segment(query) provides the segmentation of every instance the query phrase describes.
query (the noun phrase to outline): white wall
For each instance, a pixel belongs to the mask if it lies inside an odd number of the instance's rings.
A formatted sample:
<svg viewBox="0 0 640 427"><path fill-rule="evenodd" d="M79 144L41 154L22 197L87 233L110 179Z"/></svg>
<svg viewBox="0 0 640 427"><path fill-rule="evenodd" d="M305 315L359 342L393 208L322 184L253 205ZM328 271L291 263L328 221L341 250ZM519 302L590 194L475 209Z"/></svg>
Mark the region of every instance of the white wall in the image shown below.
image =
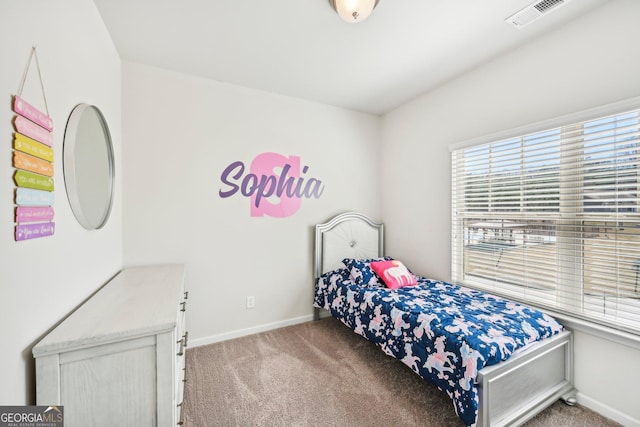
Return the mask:
<svg viewBox="0 0 640 427"><path fill-rule="evenodd" d="M125 62L123 71L124 247L124 265L179 261L186 265L187 287L190 293L187 321L191 341L201 344L269 325L306 320L312 313L312 258L313 226L345 210L359 210L379 220L378 194L380 121L378 117L266 93L132 63ZM254 157L264 151L299 156L302 163L310 168L306 176L321 180L325 187L321 198L303 199L300 209L292 216L282 218L251 217L249 199L237 196L222 199L218 192L229 188L220 181L221 172L232 162L240 160L248 167ZM246 309L247 295L255 296L256 308Z"/></svg>
<svg viewBox="0 0 640 427"><path fill-rule="evenodd" d="M0 69L0 92L3 100L0 112L0 159L0 267L0 373L0 405L34 404L34 364L30 349L44 334L119 270L122 264L121 241L122 234L120 176L121 139L120 59L93 3L88 0L29 0L25 1L3 1L0 5L0 50L2 61ZM20 242L14 241L14 188L12 163L13 113L11 106L12 96L17 93L31 48L36 45L49 112L54 123L55 236ZM70 209L65 190L62 162L63 139L67 118L74 106L81 102L93 104L101 109L110 126L116 161L116 197L110 220L102 230L90 232L83 229L77 222ZM45 109L36 66L32 63L22 97L40 109Z"/></svg>
<svg viewBox="0 0 640 427"><path fill-rule="evenodd" d="M382 198L382 215L386 225L387 252L403 259L418 273L446 280L450 279L451 248L450 241L450 161L449 144L474 138L640 95L640 24L640 2L633 0L614 0L558 30L521 48L504 55L386 115L383 121L383 162L388 166L384 170ZM579 401L617 419L626 425L640 424L640 407L637 403L635 385L640 382L640 370L636 369L640 356L640 350L603 339L582 331L577 331L575 337L575 384L579 391Z"/></svg>

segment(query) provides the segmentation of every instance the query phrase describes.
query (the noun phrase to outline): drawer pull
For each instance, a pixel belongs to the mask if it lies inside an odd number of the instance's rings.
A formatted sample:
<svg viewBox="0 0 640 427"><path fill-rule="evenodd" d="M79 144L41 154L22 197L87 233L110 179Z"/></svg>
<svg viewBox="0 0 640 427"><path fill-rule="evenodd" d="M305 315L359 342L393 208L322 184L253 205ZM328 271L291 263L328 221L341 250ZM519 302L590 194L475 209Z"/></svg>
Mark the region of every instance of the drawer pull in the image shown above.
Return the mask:
<svg viewBox="0 0 640 427"><path fill-rule="evenodd" d="M176 342L177 343L182 343L186 348L187 344L188 331L186 331L181 338L181 339Z"/></svg>
<svg viewBox="0 0 640 427"><path fill-rule="evenodd" d="M184 294L184 300L187 300L188 299L189 291L185 291Z"/></svg>
<svg viewBox="0 0 640 427"><path fill-rule="evenodd" d="M187 331L177 343L181 344L180 345L180 348L178 353L176 354L179 356L183 356L184 352L184 348L188 347L187 346L188 336L188 331Z"/></svg>
<svg viewBox="0 0 640 427"><path fill-rule="evenodd" d="M186 365L183 369L184 373L183 372L183 377L182 382L185 383L187 382L186 373Z"/></svg>
<svg viewBox="0 0 640 427"><path fill-rule="evenodd" d="M186 310L186 301L183 301L180 303L181 307L180 311L185 312Z"/></svg>
<svg viewBox="0 0 640 427"><path fill-rule="evenodd" d="M184 406L183 403L185 402L183 402L177 405L179 409L179 419L177 423L177 425L183 425L184 423L184 409L183 411Z"/></svg>

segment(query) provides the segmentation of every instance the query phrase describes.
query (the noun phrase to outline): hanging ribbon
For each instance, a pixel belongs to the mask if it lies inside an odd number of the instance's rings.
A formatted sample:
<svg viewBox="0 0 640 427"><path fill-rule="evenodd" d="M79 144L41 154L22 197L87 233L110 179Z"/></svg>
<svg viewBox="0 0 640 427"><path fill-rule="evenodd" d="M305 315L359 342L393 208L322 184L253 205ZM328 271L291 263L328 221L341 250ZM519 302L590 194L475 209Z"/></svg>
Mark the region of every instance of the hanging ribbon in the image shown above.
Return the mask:
<svg viewBox="0 0 640 427"><path fill-rule="evenodd" d="M50 116L47 102L45 90L40 67L38 59L36 50L36 46L33 46L21 81L17 92L17 96L21 97L31 64L31 62L35 57L35 61L42 92L47 116Z"/></svg>

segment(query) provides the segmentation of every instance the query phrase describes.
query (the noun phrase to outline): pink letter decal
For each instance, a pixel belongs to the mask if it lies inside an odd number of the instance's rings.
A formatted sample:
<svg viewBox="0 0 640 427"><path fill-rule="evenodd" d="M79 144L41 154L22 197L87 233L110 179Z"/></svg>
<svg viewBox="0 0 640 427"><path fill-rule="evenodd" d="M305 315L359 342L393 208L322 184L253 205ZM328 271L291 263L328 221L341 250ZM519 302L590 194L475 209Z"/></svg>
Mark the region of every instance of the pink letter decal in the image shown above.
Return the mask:
<svg viewBox="0 0 640 427"><path fill-rule="evenodd" d="M257 177L261 177L255 191L251 196L251 216L258 216L285 217L293 215L301 207L301 199L294 194L295 179L300 177L300 158L296 156L286 157L276 153L262 153L254 158L250 167L250 173ZM273 195L280 200L272 203L268 198L274 199ZM276 168L280 170L276 173Z"/></svg>

